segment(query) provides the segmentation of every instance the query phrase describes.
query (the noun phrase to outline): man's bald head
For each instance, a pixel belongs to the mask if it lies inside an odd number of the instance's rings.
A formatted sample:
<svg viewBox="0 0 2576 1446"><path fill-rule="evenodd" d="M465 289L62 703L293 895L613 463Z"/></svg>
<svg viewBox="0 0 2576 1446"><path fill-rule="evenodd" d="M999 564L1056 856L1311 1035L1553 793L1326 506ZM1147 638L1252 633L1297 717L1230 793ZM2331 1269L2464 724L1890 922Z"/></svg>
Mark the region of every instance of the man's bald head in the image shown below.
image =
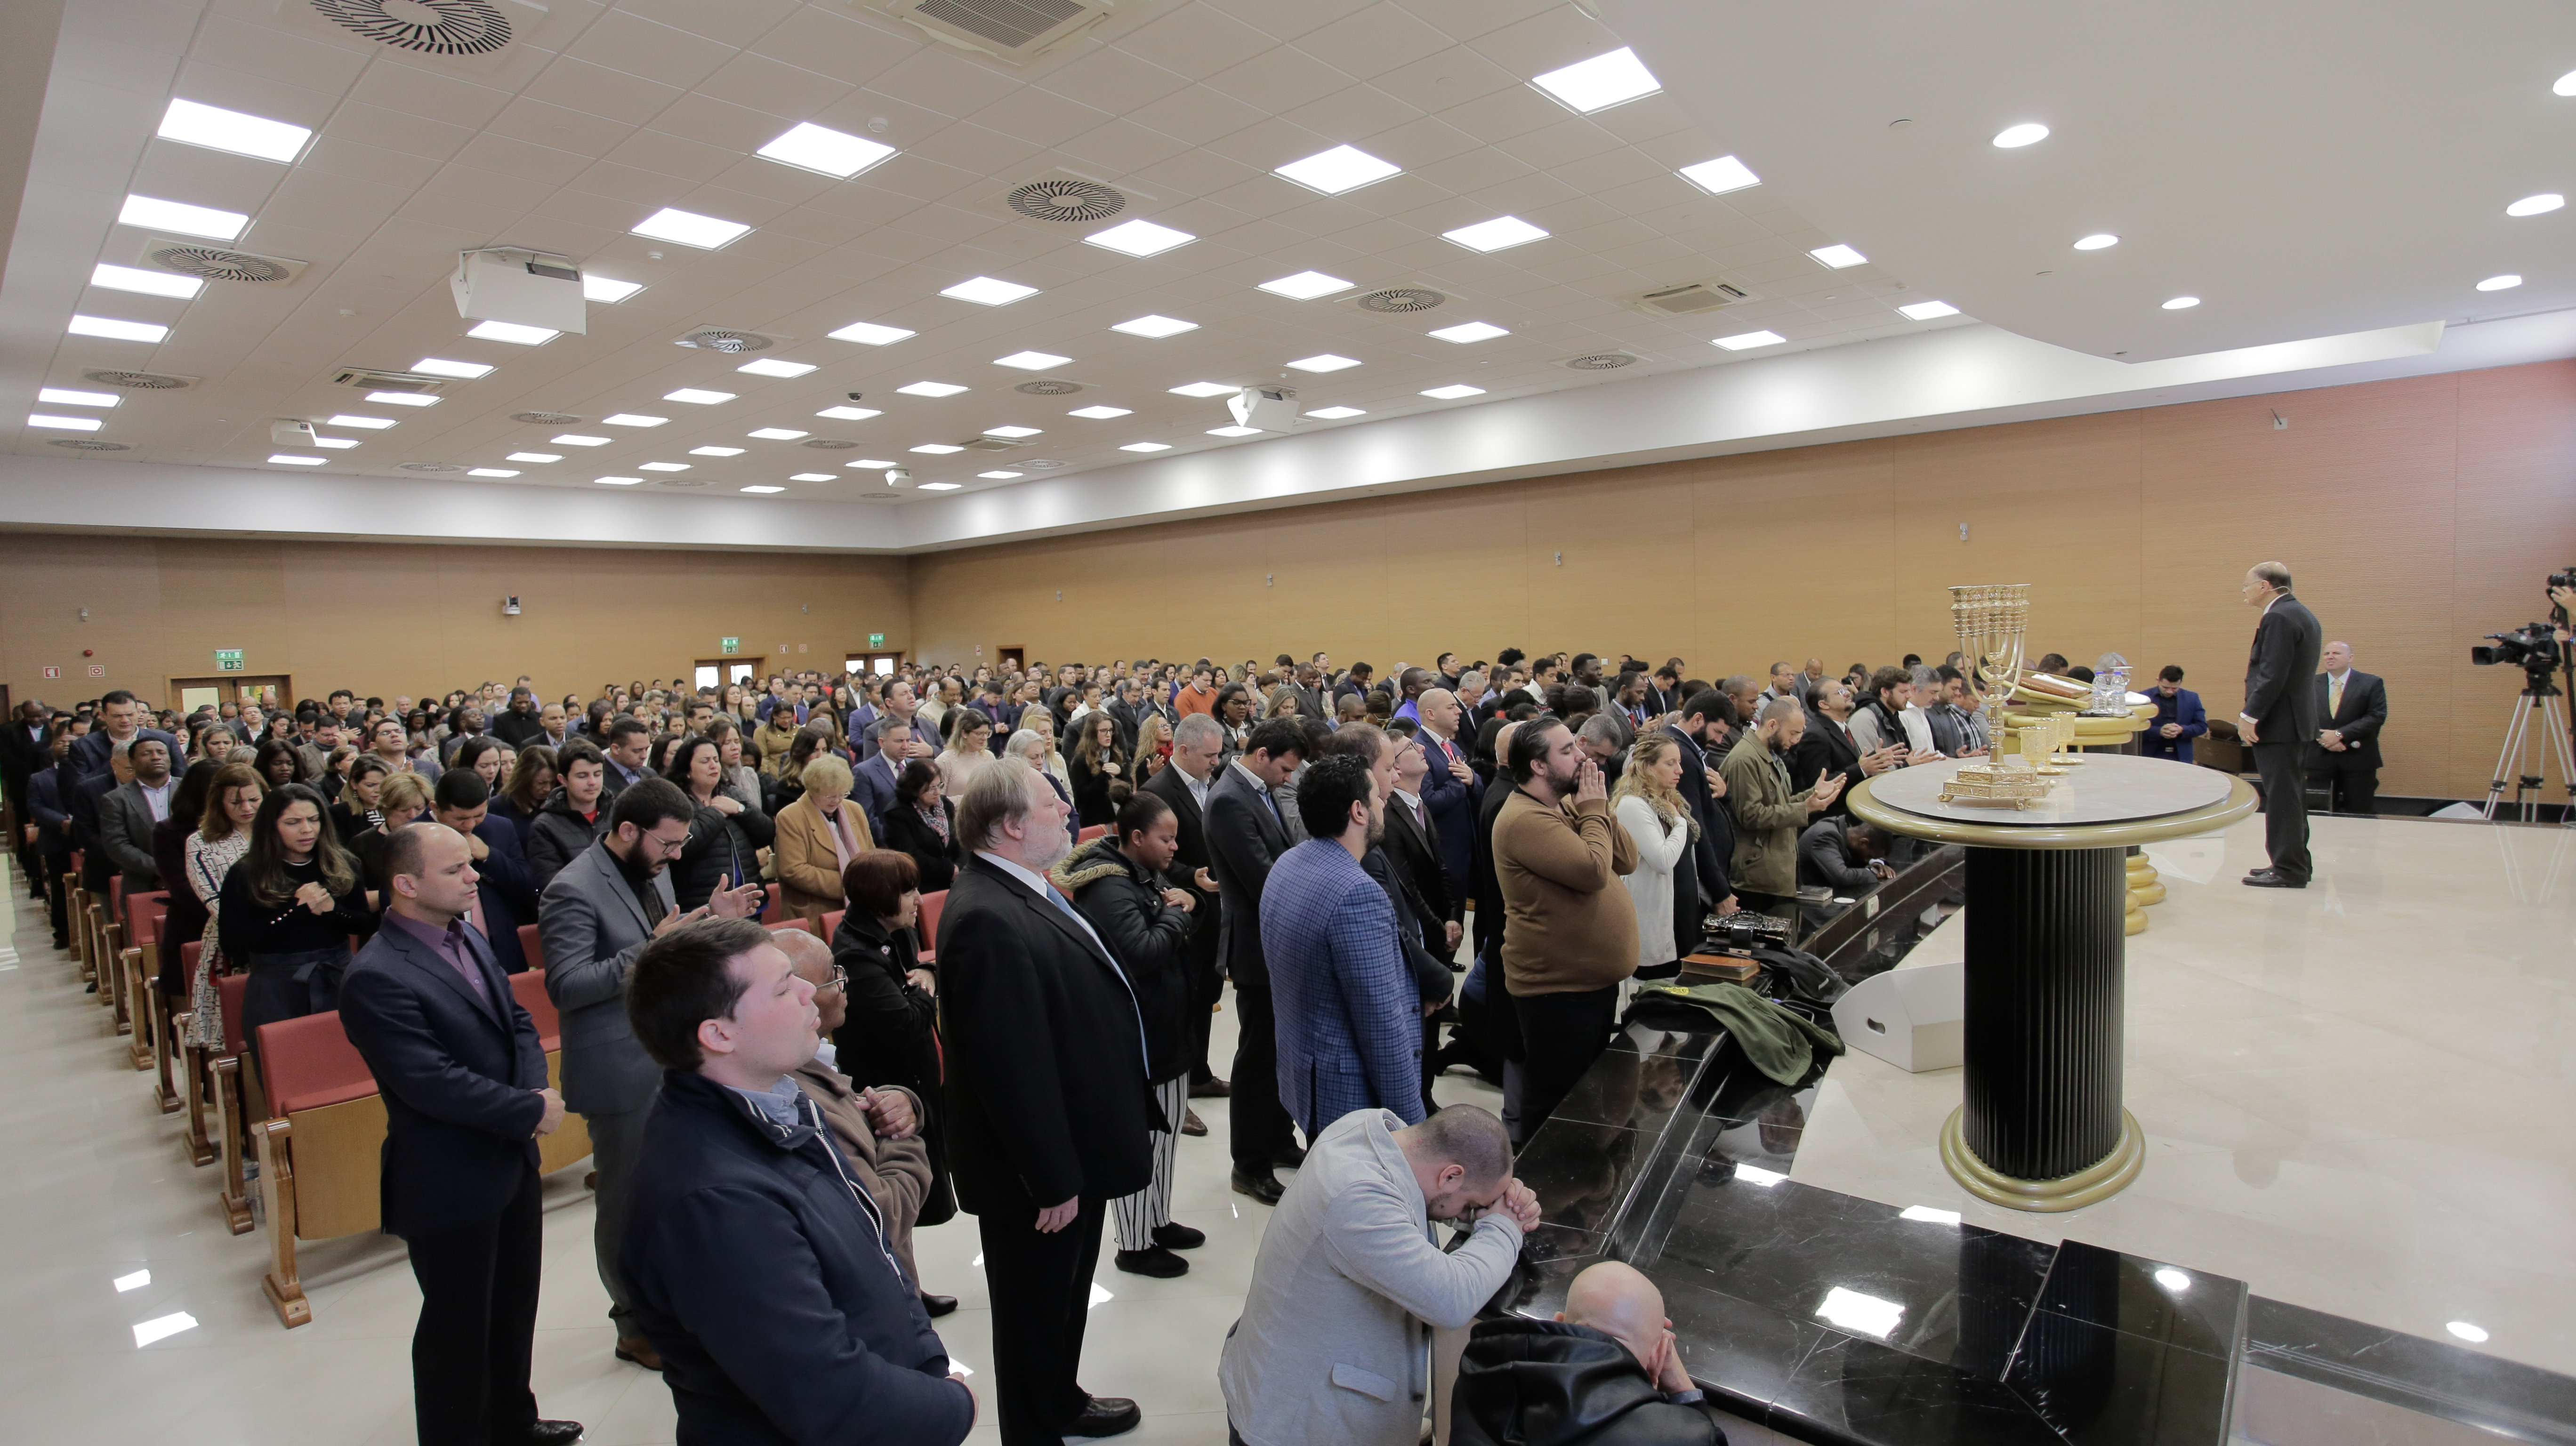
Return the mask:
<svg viewBox="0 0 2576 1446"><path fill-rule="evenodd" d="M1565 1309L1556 1317L1565 1322L1587 1326L1618 1339L1652 1374L1663 1346L1666 1321L1664 1302L1658 1289L1645 1275L1625 1263L1605 1261L1584 1269L1569 1285Z"/></svg>
<svg viewBox="0 0 2576 1446"><path fill-rule="evenodd" d="M772 944L788 957L796 973L810 983L819 985L830 982L834 959L829 945L803 925L777 927L770 931Z"/></svg>

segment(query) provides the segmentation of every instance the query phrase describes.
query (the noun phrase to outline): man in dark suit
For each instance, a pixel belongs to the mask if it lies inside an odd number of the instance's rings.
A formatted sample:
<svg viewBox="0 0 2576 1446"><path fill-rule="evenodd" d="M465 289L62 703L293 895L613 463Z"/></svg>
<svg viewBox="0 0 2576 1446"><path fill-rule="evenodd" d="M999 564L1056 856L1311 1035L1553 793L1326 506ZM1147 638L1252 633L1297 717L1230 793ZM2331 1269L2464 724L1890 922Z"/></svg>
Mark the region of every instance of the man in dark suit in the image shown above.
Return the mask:
<svg viewBox="0 0 2576 1446"><path fill-rule="evenodd" d="M433 820L467 838L479 880L472 922L486 936L505 974L522 972L528 966L517 932L522 923L536 922L540 903L516 824L489 816L490 790L478 773L470 769L448 769L433 788Z"/></svg>
<svg viewBox="0 0 2576 1446"><path fill-rule="evenodd" d="M436 823L415 823L397 831L388 843L386 924L353 961L340 990L340 1021L380 1088L387 1116L380 1191L383 1229L405 1239L422 1299L412 1350L418 1440L425 1445L570 1443L582 1434L579 1423L539 1420L529 1378L541 1263L541 1192L536 1139L560 1127L566 1106L551 1087L538 1035L483 935L466 921L478 881L465 836Z"/></svg>
<svg viewBox="0 0 2576 1446"><path fill-rule="evenodd" d="M1902 750L1888 749L1872 754L1861 753L1847 726L1854 702L1849 687L1838 679L1819 680L1812 691L1816 700L1805 735L1787 757L1793 790L1811 789L1827 772L1841 777L1846 788L1893 766ZM1848 817L1848 804L1839 794L1826 811L1827 816Z"/></svg>
<svg viewBox="0 0 2576 1446"><path fill-rule="evenodd" d="M1714 766L1724 734L1736 719L1732 699L1719 690L1707 688L1684 703L1679 723L1666 726L1665 732L1679 741L1683 775L1677 789L1701 825L1693 845L1696 851L1695 866L1703 903L1720 908L1733 896L1730 871L1735 839L1732 815L1724 803L1725 782ZM1676 942L1695 944L1696 934Z"/></svg>
<svg viewBox="0 0 2576 1446"><path fill-rule="evenodd" d="M30 699L16 707L6 725L0 725L0 793L4 793L15 819L22 827L19 837L12 840L12 848L22 858L22 869L31 879L35 873L23 863L35 852L22 829L32 816L30 780L39 772L50 770L54 763L49 747L49 709L39 700Z"/></svg>
<svg viewBox="0 0 2576 1446"><path fill-rule="evenodd" d="M1430 1086L1439 1070L1439 1011L1453 1000L1457 987L1453 961L1463 934L1464 896L1453 892L1442 860L1443 840L1427 805L1428 759L1418 733L1410 736L1399 729L1387 736L1393 747L1378 749L1372 766L1380 780L1392 783L1382 801L1383 835L1362 857L1363 868L1381 883L1394 905L1407 956L1426 1013L1422 1021L1422 1106L1426 1113L1437 1109Z"/></svg>
<svg viewBox="0 0 2576 1446"><path fill-rule="evenodd" d="M76 774L96 776L110 771L109 756L139 737L152 737L162 741L174 761L183 755L178 740L167 733L141 725L148 712L129 690L117 689L102 695L97 712L97 727L90 733L74 741L69 759Z"/></svg>
<svg viewBox="0 0 2576 1446"><path fill-rule="evenodd" d="M980 766L961 799L955 830L968 855L948 895L937 936L950 1157L961 1208L977 1215L992 1306L993 1363L1001 1440L1008 1446L1054 1446L1064 1436L1101 1437L1131 1429L1141 1417L1132 1400L1093 1397L1077 1383L1091 1287L1108 1202L1144 1188L1152 1178L1151 1131L1173 1129L1152 1098L1138 1003L1123 970L1081 915L1047 883L1045 872L1069 852L1066 805L1041 774L1014 756Z"/></svg>
<svg viewBox="0 0 2576 1446"><path fill-rule="evenodd" d="M169 751L155 736L136 738L126 755L130 777L97 801L99 844L122 879L127 897L163 887L154 854L154 826L169 815L176 788Z"/></svg>
<svg viewBox="0 0 2576 1446"><path fill-rule="evenodd" d="M2186 763L2193 763L2193 740L2207 734L2206 712L2196 692L2180 687L2186 674L2178 665L2167 664L2160 670L2158 682L2150 696L2157 702L2158 715L2140 735L2141 754Z"/></svg>
<svg viewBox="0 0 2576 1446"><path fill-rule="evenodd" d="M1464 712L1453 693L1437 688L1424 692L1419 701L1421 724L1418 736L1427 770L1421 784L1421 798L1430 815L1450 898L1463 902L1469 893L1474 822L1484 786L1471 767L1468 748L1457 735Z"/></svg>
<svg viewBox="0 0 2576 1446"><path fill-rule="evenodd" d="M1275 1205L1285 1189L1272 1172L1278 1164L1298 1164L1303 1158L1278 1095L1275 1017L1260 931L1260 895L1273 863L1292 843L1275 790L1289 780L1306 748L1303 731L1290 719L1272 719L1252 731L1244 751L1228 762L1211 791L1206 811L1212 870L1221 894L1221 953L1236 992L1239 1037L1231 1074L1232 1092L1229 1110L1234 1190Z"/></svg>
<svg viewBox="0 0 2576 1446"><path fill-rule="evenodd" d="M2318 670L2322 637L2316 616L2292 595L2290 571L2280 562L2265 562L2249 570L2240 592L2245 602L2261 611L2249 658L2239 732L2253 753L2263 784L2268 867L2250 872L2242 882L2255 887L2304 889L2312 874L2303 783L2305 757L2319 731L2322 693L2311 680Z"/></svg>
<svg viewBox="0 0 2576 1446"><path fill-rule="evenodd" d="M2313 701L2321 727L2307 753L2306 769L2310 785L2326 795L2329 811L2374 814L2377 773L2382 763L2380 736L2387 717L2387 704L2383 678L2354 670L2350 644L2330 641L2321 651L2322 672L2315 678Z"/></svg>
<svg viewBox="0 0 2576 1446"><path fill-rule="evenodd" d="M1167 874L1170 886L1188 890L1195 896L1190 934L1184 946L1192 981L1189 1023L1193 1061L1189 1094L1192 1098L1225 1097L1231 1092L1229 1082L1215 1077L1207 1057L1215 1007L1222 994L1224 979L1220 965L1221 899L1210 865L1205 809L1222 748L1222 728L1210 719L1185 726L1175 737L1171 762L1142 786L1170 806L1177 820L1177 846Z"/></svg>
<svg viewBox="0 0 2576 1446"><path fill-rule="evenodd" d="M914 724L888 719L880 721L877 749L853 768L853 781L849 797L867 817L873 837L883 837L883 816L897 804L897 787L903 767L911 760L906 756Z"/></svg>

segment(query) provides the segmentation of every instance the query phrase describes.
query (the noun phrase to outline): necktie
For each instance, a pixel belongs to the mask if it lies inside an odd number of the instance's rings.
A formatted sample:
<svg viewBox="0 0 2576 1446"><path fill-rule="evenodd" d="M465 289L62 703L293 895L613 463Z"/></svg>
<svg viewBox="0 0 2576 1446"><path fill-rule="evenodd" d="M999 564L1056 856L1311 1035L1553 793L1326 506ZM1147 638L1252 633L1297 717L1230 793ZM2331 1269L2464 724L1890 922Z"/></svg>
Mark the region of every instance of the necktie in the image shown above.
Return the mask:
<svg viewBox="0 0 2576 1446"><path fill-rule="evenodd" d="M2334 715L2339 712L2341 695L2343 690L2344 680L2338 677L2330 677L2328 720L2331 721Z"/></svg>

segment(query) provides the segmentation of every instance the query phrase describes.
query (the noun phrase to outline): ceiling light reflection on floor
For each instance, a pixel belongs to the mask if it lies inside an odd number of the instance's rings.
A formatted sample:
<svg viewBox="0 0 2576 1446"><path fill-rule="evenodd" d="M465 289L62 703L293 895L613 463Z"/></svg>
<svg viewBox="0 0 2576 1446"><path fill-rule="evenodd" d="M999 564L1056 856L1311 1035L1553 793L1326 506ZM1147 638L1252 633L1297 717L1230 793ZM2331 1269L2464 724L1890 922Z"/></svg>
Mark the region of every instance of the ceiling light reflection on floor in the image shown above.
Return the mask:
<svg viewBox="0 0 2576 1446"><path fill-rule="evenodd" d="M146 1269L115 1278L112 1283L117 1292L122 1293L150 1285L152 1276L150 1270Z"/></svg>
<svg viewBox="0 0 2576 1446"><path fill-rule="evenodd" d="M179 1333L195 1328L198 1323L194 1317L183 1311L136 1324L132 1328L136 1346L140 1348Z"/></svg>
<svg viewBox="0 0 2576 1446"><path fill-rule="evenodd" d="M1923 1206L1909 1206L1900 1212L1900 1218L1915 1222L1957 1226L1962 1223L1961 1212Z"/></svg>
<svg viewBox="0 0 2576 1446"><path fill-rule="evenodd" d="M2483 1344L2490 1339L2490 1332L2476 1325L2465 1321L2453 1321L2446 1324L2446 1330L2457 1338L2473 1344Z"/></svg>
<svg viewBox="0 0 2576 1446"><path fill-rule="evenodd" d="M2172 311L2189 309L2201 305L2201 299L2195 296L2185 295L2171 298L2161 304L2161 309Z"/></svg>
<svg viewBox="0 0 2576 1446"><path fill-rule="evenodd" d="M1735 1181L1768 1189L1788 1179L1785 1174L1745 1164L1737 1163L1732 1177Z"/></svg>
<svg viewBox="0 0 2576 1446"><path fill-rule="evenodd" d="M2193 1283L2192 1278L2187 1272L2169 1266L2157 1268L2151 1276L2160 1287L2172 1294L2180 1295L2187 1292Z"/></svg>

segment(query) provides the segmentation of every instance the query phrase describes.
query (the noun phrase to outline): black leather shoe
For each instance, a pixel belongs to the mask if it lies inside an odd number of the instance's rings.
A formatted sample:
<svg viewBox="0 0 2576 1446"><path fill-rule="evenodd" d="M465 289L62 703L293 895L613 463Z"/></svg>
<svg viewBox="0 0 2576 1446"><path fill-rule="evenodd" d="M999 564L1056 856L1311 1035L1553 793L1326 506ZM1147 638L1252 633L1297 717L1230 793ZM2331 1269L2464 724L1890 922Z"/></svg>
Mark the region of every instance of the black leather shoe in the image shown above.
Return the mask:
<svg viewBox="0 0 2576 1446"><path fill-rule="evenodd" d="M660 1372L665 1368L664 1362L644 1336L620 1337L614 1352L617 1359L636 1364L650 1371Z"/></svg>
<svg viewBox="0 0 2576 1446"><path fill-rule="evenodd" d="M1117 1435L1134 1429L1141 1421L1141 1411L1131 1399L1092 1397L1084 1410L1063 1427L1061 1434L1068 1437L1097 1438Z"/></svg>
<svg viewBox="0 0 2576 1446"><path fill-rule="evenodd" d="M1306 1155L1306 1151L1292 1142L1282 1145L1273 1153L1272 1162L1274 1166L1293 1168L1302 1165Z"/></svg>
<svg viewBox="0 0 2576 1446"><path fill-rule="evenodd" d="M955 1296L934 1294L923 1292L919 1297L927 1315L933 1318L942 1317L953 1312L957 1308L958 1300Z"/></svg>
<svg viewBox="0 0 2576 1446"><path fill-rule="evenodd" d="M1212 1078L1207 1080L1192 1083L1188 1091L1188 1098L1220 1098L1229 1097L1232 1093L1230 1084L1226 1080Z"/></svg>
<svg viewBox="0 0 2576 1446"><path fill-rule="evenodd" d="M2245 885L2260 888L2303 889L2306 883L2305 879L2291 879L2273 872L2267 871L2257 874L2249 874L2242 881Z"/></svg>
<svg viewBox="0 0 2576 1446"><path fill-rule="evenodd" d="M585 1429L578 1421L540 1420L534 1423L526 1435L520 1438L524 1446L567 1446L581 1439Z"/></svg>
<svg viewBox="0 0 2576 1446"><path fill-rule="evenodd" d="M1184 1136L1203 1137L1208 1134L1208 1128L1194 1110L1185 1110L1185 1117L1180 1129Z"/></svg>
<svg viewBox="0 0 2576 1446"><path fill-rule="evenodd" d="M1266 1171L1256 1177L1238 1166L1232 1173L1231 1184L1234 1191L1251 1197L1265 1205L1276 1205L1284 1194L1284 1187L1275 1177Z"/></svg>
<svg viewBox="0 0 2576 1446"><path fill-rule="evenodd" d="M1173 1278L1187 1273L1190 1264L1178 1255L1158 1244L1152 1248L1136 1251L1120 1250L1115 1253L1114 1264L1121 1272L1159 1278Z"/></svg>
<svg viewBox="0 0 2576 1446"><path fill-rule="evenodd" d="M1174 1222L1166 1222L1152 1230L1152 1238L1157 1246L1174 1251L1194 1249L1204 1244L1207 1238L1203 1231Z"/></svg>
<svg viewBox="0 0 2576 1446"><path fill-rule="evenodd" d="M2271 877L2276 874L2276 870L2268 866L2250 870L2244 878L2248 881Z"/></svg>

